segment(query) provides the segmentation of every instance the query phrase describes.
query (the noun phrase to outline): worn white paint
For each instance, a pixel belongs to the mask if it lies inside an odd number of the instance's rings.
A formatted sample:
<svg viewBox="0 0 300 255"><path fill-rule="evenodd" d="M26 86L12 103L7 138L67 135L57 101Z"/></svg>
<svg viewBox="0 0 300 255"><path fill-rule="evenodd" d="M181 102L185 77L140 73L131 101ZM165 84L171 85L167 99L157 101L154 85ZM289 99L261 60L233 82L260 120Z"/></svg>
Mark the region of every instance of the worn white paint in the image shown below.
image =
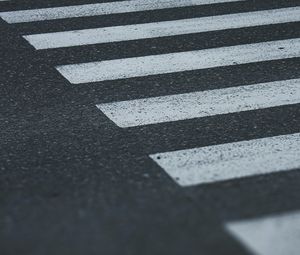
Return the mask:
<svg viewBox="0 0 300 255"><path fill-rule="evenodd" d="M255 255L300 255L300 210L295 212L276 215L271 215L271 216L254 219L232 222L230 222L225 225L226 229L250 251Z"/></svg>
<svg viewBox="0 0 300 255"><path fill-rule="evenodd" d="M216 67L227 66L257 62L282 59L300 57L300 38L292 39L241 45L208 49L184 52L138 57L120 59L69 65L58 66L57 69L62 75L72 83L76 84L112 80L161 74L203 69Z"/></svg>
<svg viewBox="0 0 300 255"><path fill-rule="evenodd" d="M215 4L220 3L241 2L246 0L134 0L130 1L122 1L92 4L58 7L16 11L4 12L0 13L0 17L9 23L18 23L39 21L60 19L67 18L85 17L103 15L122 13L137 12L142 11L157 10L161 9L182 7L202 5Z"/></svg>
<svg viewBox="0 0 300 255"><path fill-rule="evenodd" d="M23 36L27 41L37 49L44 49L66 47L123 41L170 36L221 30L275 24L300 21L300 7L294 7L292 8L286 8L253 12L214 16L200 18L186 19L134 25L130 25L111 27L99 28L59 32L29 35Z"/></svg>
<svg viewBox="0 0 300 255"><path fill-rule="evenodd" d="M300 79L280 81L266 83L212 90L182 94L141 99L100 104L96 106L114 122L120 127L124 128L152 124L190 119L237 112L260 109L265 108L300 103Z"/></svg>
<svg viewBox="0 0 300 255"><path fill-rule="evenodd" d="M151 158L160 166L181 186L188 186L211 183L239 178L290 170L300 168L300 133L287 135L237 142L183 150L161 153L150 155Z"/></svg>

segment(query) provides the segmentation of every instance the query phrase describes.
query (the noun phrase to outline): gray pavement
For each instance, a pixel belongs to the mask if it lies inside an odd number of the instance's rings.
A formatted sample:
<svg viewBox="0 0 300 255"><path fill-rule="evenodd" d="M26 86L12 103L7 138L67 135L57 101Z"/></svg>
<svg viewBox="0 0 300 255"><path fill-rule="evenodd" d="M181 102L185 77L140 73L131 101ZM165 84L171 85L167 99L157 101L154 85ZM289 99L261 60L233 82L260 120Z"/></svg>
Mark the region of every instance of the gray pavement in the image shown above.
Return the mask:
<svg viewBox="0 0 300 255"><path fill-rule="evenodd" d="M280 151L274 157L280 163L282 158L292 163L292 167L270 168L270 173L263 173L270 165L263 160L269 155L260 156L259 164L268 164L261 169L262 174L245 174L241 177L184 186L166 170L148 156L154 154L290 135L300 133L299 82L297 88L288 92L295 96L294 102L276 103L272 106L205 116L122 128L111 118L95 106L116 102L165 96L224 89L300 78L299 45L290 41L300 39L300 16L295 15L295 21L207 31L130 40L37 50L21 36L47 33L148 23L289 8L296 10L300 7L298 0L258 0L201 4L194 4L182 7L160 9L158 4L151 10L103 15L50 19L42 15L43 20L10 24L0 18L0 49L1 53L0 72L0 109L0 253L5 255L18 254L27 255L126 254L130 255L183 254L225 255L229 254L254 255L269 255L271 250L257 245L255 241L239 238L239 228L236 236L229 232L226 224L273 216L286 215L300 210L300 178L299 165L300 153L296 142L273 150ZM136 75L136 70L146 72L149 65L141 65L146 59L134 63L134 72L128 61L122 62L118 70L110 60L165 55L160 61L174 53L197 52L204 50L237 46L288 40L287 50L294 50L292 55L279 51L277 58L249 61L250 57L267 55L267 48L255 48L254 53L249 55L239 48L240 63L224 64L220 59L217 65L209 68L191 67L177 72L173 67L188 65L190 59L180 59L173 65L155 65L158 71L152 75ZM94 73L83 70L85 78L101 73L103 61L112 73L110 79L92 80L76 84L55 67L95 62L102 64ZM0 12L53 7L100 3L105 1L88 0L40 1L0 1ZM247 161L249 171L254 172L259 167L251 164L258 156ZM285 255L294 254L292 248L298 246L297 242L289 242L289 251ZM225 159L217 166L222 172L227 153L223 150ZM125 79L113 78L120 69ZM244 165L237 161L240 170L246 169ZM179 172L184 174L187 168L182 167ZM297 218L293 218L293 225L297 226ZM189 157L183 166L192 161ZM289 236L283 234L281 240ZM204 65L208 60L202 58Z"/></svg>

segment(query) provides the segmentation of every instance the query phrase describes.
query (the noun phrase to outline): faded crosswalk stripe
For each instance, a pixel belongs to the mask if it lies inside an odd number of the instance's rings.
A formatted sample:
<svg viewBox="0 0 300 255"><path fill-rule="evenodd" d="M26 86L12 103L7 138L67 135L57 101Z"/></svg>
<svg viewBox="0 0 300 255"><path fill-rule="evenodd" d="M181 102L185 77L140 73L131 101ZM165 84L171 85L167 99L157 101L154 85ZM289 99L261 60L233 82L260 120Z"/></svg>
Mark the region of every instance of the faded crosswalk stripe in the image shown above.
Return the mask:
<svg viewBox="0 0 300 255"><path fill-rule="evenodd" d="M169 36L195 33L247 27L275 24L300 21L300 7L295 7L291 8L285 8L253 12L214 16L161 22L140 24L101 28L89 29L50 33L38 34L23 36L27 41L37 49L44 49L76 46L94 44L142 39Z"/></svg>
<svg viewBox="0 0 300 255"><path fill-rule="evenodd" d="M279 74L277 81L246 85L180 94L143 98L98 104L98 108L119 127L126 128L153 124L158 126L162 123L269 108L300 103L300 79L291 79L297 76L281 78ZM148 156L159 166L179 185L185 187L233 180L267 174L292 170L300 168L300 133L296 133L236 142L179 150L173 147L171 151L153 152ZM55 69L72 84L79 84L174 73L276 60L300 58L300 38L292 38L288 39L271 41L260 42L234 45L214 48L207 41L207 47L201 50L185 51L153 55L105 60L98 59L94 62L69 64L61 63ZM32 46L39 50L107 43L200 33L254 27L258 29L269 29L264 26L296 22L300 22L300 6L287 8L284 4L285 8L243 12L176 20L172 20L139 24L129 24L109 27L91 28L87 25L84 29L35 34L27 34L23 36ZM1 12L0 17L8 23L21 23L117 14L226 3L240 2L242 7L248 1L242 0L133 0L36 9ZM225 227L229 233L238 239L255 255L298 255L300 248L299 242L300 232L300 211L295 213L250 220L226 223Z"/></svg>
<svg viewBox="0 0 300 255"><path fill-rule="evenodd" d="M276 215L254 219L232 222L227 223L225 227L231 234L245 245L249 251L256 255L298 255L300 250L300 245L299 241L300 235L300 210L295 212Z"/></svg>
<svg viewBox="0 0 300 255"><path fill-rule="evenodd" d="M300 57L300 39L295 39L283 40L241 45L184 52L129 58L95 62L58 66L57 69L64 77L74 84L86 83L137 77L186 71L241 64L291 58Z"/></svg>
<svg viewBox="0 0 300 255"><path fill-rule="evenodd" d="M175 121L282 106L300 103L300 79L290 79L218 89L178 94L99 104L97 106L104 114L120 127L124 128ZM180 185L187 186L215 182L300 168L300 133L290 135L278 136L198 148L152 154L149 156L159 165ZM154 55L98 61L57 66L56 68L71 84L79 84L166 74L276 60L300 58L300 37L281 40L260 42L189 51L176 52ZM37 34L28 34L23 37L37 49L47 49L117 42L215 31L289 23L300 21L300 6L202 17L137 24L129 24L117 26ZM238 2L244 3L247 1L231 0L176 0L172 1L156 0L135 0L48 8L5 12L0 13L0 17L9 23L16 23L96 16L183 7Z"/></svg>
<svg viewBox="0 0 300 255"><path fill-rule="evenodd" d="M246 0L136 0L132 1L123 1L93 4L80 5L59 7L38 9L17 11L5 12L0 13L0 17L9 23L18 23L49 20L92 16L96 16L121 13L145 11L172 8L192 6L213 4L231 2L241 2Z"/></svg>
<svg viewBox="0 0 300 255"><path fill-rule="evenodd" d="M281 81L237 87L190 93L133 100L108 103L96 105L98 108L120 127L129 127L152 124L196 118L244 111L284 105L300 103L300 79Z"/></svg>
<svg viewBox="0 0 300 255"><path fill-rule="evenodd" d="M181 186L188 186L229 180L238 178L296 169L300 167L300 133L285 135L232 143L216 145L199 148L190 149L153 154L149 156L160 166Z"/></svg>

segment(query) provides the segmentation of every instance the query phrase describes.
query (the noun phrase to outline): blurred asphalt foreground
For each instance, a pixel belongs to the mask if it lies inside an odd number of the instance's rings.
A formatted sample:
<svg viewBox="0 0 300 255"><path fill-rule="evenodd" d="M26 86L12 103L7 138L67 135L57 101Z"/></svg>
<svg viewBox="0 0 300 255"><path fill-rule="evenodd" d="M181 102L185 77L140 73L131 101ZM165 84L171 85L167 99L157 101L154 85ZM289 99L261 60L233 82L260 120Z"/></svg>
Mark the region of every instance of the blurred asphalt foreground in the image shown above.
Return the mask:
<svg viewBox="0 0 300 255"><path fill-rule="evenodd" d="M0 0L1 97L0 102L0 255L120 255L195 255L298 255L300 250L300 42L300 2L296 0L171 0L133 0L129 1L63 0L26 1Z"/></svg>

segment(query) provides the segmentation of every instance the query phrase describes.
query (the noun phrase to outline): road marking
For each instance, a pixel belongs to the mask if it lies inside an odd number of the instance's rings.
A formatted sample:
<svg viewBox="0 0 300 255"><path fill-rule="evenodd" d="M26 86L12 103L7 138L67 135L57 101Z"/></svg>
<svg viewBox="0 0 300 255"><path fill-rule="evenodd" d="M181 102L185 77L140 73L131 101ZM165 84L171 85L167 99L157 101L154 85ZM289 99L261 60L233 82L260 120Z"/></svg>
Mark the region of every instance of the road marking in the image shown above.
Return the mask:
<svg viewBox="0 0 300 255"><path fill-rule="evenodd" d="M253 254L260 255L299 255L300 247L300 211L291 213L278 215L256 219L234 222L230 222L225 225L226 229L236 238L244 244Z"/></svg>
<svg viewBox="0 0 300 255"><path fill-rule="evenodd" d="M300 168L300 133L295 134L272 137L211 146L161 153L150 155L151 158L161 167L181 186L189 186L216 182L251 176L284 171Z"/></svg>
<svg viewBox="0 0 300 255"><path fill-rule="evenodd" d="M252 85L235 87L182 94L141 99L100 104L96 106L117 125L124 128L152 124L190 119L237 112L253 110L284 105L295 104L300 103L300 79L280 81Z"/></svg>
<svg viewBox="0 0 300 255"><path fill-rule="evenodd" d="M60 19L69 18L83 17L124 13L144 11L172 8L193 6L235 2L243 2L246 0L135 0L133 1L123 1L103 3L69 6L49 8L26 10L17 11L5 12L0 13L0 17L9 23L17 23L39 21Z"/></svg>
<svg viewBox="0 0 300 255"><path fill-rule="evenodd" d="M60 32L29 35L24 36L25 39L38 50L43 49L66 47L85 45L123 41L170 36L221 30L266 25L300 21L300 7L295 7L291 8L286 8L271 10L225 15L213 16L201 18L186 19L170 21L132 25L80 30Z"/></svg>
<svg viewBox="0 0 300 255"><path fill-rule="evenodd" d="M291 39L233 46L208 49L184 52L156 55L120 59L69 65L64 65L56 67L59 72L68 80L74 84L104 81L161 74L171 73L194 70L250 63L290 58L300 57L300 38L295 39Z"/></svg>

